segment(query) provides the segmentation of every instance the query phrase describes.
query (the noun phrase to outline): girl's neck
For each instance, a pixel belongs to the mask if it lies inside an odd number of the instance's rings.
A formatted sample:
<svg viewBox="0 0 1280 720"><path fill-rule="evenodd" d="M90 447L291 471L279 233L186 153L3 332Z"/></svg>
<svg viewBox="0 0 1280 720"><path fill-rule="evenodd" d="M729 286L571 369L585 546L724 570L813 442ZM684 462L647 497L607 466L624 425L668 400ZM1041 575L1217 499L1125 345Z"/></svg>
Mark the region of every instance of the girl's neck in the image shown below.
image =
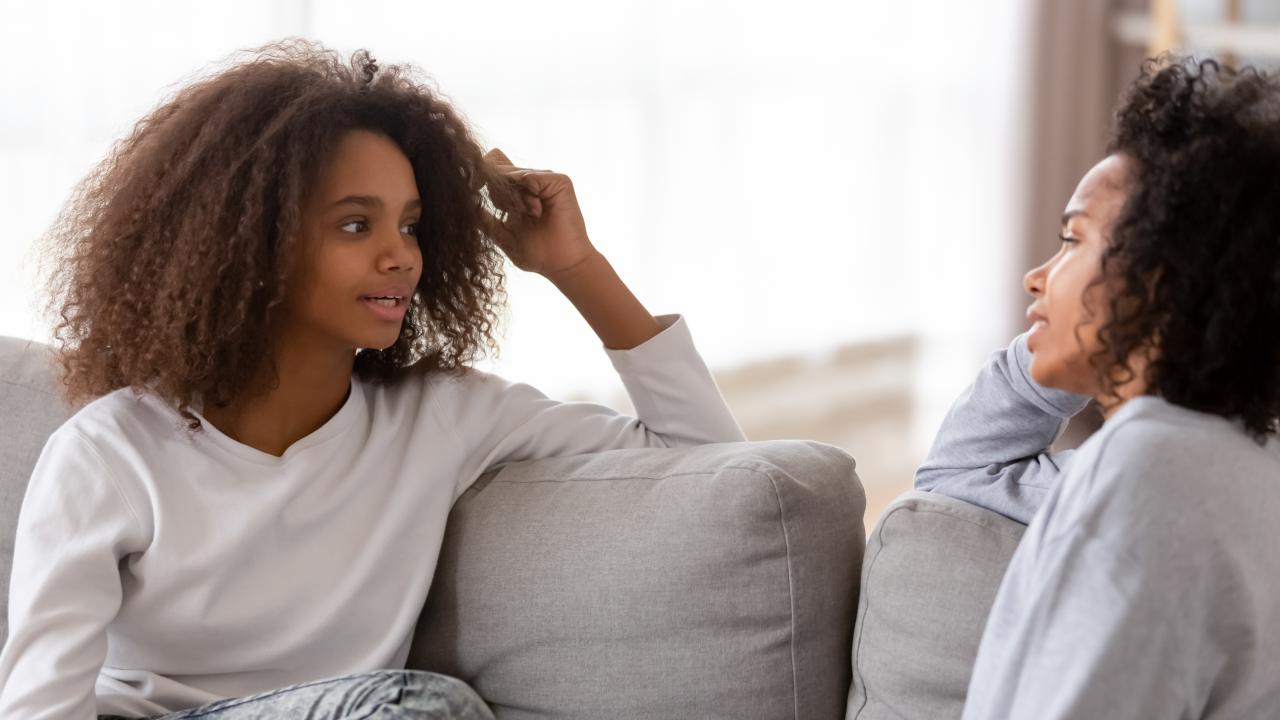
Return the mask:
<svg viewBox="0 0 1280 720"><path fill-rule="evenodd" d="M205 405L203 416L222 433L243 444L278 457L291 445L324 425L343 405L349 393L354 361L354 350L336 349L333 345L287 333L275 348L274 355L278 381L272 387L265 362L255 385L261 389L243 395L225 406Z"/></svg>

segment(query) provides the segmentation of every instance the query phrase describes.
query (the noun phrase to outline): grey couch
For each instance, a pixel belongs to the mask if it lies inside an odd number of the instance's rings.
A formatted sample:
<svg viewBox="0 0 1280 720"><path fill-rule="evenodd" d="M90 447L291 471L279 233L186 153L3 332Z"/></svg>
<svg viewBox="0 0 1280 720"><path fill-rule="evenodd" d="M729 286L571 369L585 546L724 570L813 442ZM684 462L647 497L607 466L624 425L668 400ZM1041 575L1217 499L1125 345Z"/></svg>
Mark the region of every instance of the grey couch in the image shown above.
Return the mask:
<svg viewBox="0 0 1280 720"><path fill-rule="evenodd" d="M1018 524L947 498L910 492L891 506L864 546L864 497L850 457L834 447L806 441L773 441L672 450L626 450L508 465L487 474L459 499L451 514L438 571L414 639L408 666L456 675L471 683L502 718L787 718L803 720L958 717L977 642L998 581L1022 530ZM47 436L73 412L58 398L46 346L0 337L0 617L0 642L7 636L7 593L15 522L31 469Z"/></svg>

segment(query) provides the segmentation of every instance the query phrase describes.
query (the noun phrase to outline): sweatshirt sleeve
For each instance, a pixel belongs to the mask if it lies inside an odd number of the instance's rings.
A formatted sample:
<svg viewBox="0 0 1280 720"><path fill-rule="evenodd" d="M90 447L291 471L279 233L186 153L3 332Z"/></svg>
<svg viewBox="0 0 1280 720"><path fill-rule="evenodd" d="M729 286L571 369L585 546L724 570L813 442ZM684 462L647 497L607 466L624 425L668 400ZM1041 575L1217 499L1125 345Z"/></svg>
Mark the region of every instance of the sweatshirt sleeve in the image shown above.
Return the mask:
<svg viewBox="0 0 1280 720"><path fill-rule="evenodd" d="M141 552L148 542L140 520L89 441L66 425L48 439L30 478L18 519L10 585L8 613L9 636L0 654L0 717L33 720L91 720L96 717L95 683L107 653L106 627L118 612L123 595L118 565L128 554Z"/></svg>
<svg viewBox="0 0 1280 720"><path fill-rule="evenodd" d="M950 408L926 458L915 474L915 487L963 500L1006 516L1025 524L1029 522L1072 451L1051 455L1047 449L1064 431L1068 419L1086 406L1090 398L1040 386L1029 375L1031 357L1024 334L1015 338L1008 348L996 351L973 383Z"/></svg>
<svg viewBox="0 0 1280 720"><path fill-rule="evenodd" d="M491 374L469 370L463 390L455 403L456 417L440 419L455 431L467 453L460 479L467 484L489 467L507 462L624 448L671 447L746 440L695 346L685 320L676 314L657 317L664 328L658 335L629 350L605 350L635 406L637 417L628 417L602 405L583 402L560 402L549 399L530 385L509 382Z"/></svg>

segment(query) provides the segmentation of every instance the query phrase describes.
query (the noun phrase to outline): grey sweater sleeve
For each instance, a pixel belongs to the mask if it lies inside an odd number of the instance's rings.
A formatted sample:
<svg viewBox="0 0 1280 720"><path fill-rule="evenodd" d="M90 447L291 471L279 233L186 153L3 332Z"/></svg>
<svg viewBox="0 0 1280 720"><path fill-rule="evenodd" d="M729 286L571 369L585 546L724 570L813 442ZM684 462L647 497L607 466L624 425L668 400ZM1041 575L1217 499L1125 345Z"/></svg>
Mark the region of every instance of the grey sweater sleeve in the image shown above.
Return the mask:
<svg viewBox="0 0 1280 720"><path fill-rule="evenodd" d="M1049 487L1060 474L1072 451L1051 455L1047 450L1066 428L1067 420L1086 406L1090 398L1040 386L1029 375L1031 356L1024 333L1015 338L1008 348L996 351L973 383L950 408L926 458L915 474L915 487L963 500L1027 524L1042 502Z"/></svg>

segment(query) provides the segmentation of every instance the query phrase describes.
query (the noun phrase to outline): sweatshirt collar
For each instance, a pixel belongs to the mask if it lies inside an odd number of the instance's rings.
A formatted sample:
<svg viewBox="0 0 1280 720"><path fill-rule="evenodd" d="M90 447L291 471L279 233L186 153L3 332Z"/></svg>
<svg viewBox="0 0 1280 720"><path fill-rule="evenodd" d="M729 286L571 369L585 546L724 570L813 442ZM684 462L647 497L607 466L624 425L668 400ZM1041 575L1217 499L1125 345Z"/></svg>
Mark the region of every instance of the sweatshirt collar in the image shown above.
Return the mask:
<svg viewBox="0 0 1280 720"><path fill-rule="evenodd" d="M240 458L263 465L281 465L293 458L327 442L341 435L367 410L362 383L353 377L350 382L350 388L345 401L336 413L317 429L293 443L278 457L240 442L226 435L204 417L202 401L197 399L190 406L191 413L201 422L201 434L211 443Z"/></svg>

